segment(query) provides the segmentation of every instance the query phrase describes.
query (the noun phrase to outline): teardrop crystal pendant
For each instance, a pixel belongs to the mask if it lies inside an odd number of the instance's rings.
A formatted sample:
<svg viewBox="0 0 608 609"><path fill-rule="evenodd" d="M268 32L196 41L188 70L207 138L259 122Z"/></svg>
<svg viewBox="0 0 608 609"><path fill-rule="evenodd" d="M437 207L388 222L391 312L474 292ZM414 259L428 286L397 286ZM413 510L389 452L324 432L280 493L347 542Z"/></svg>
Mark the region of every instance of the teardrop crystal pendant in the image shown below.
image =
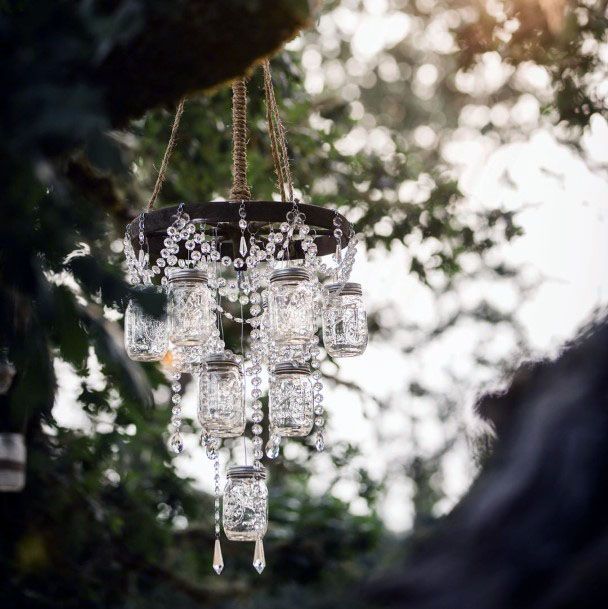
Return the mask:
<svg viewBox="0 0 608 609"><path fill-rule="evenodd" d="M257 539L255 545L254 555L253 562L253 566L260 575L264 569L266 565L264 552L263 541L262 539Z"/></svg>
<svg viewBox="0 0 608 609"><path fill-rule="evenodd" d="M335 260L337 264L341 264L342 260L342 249L341 244L339 241L336 245L335 256Z"/></svg>
<svg viewBox="0 0 608 609"><path fill-rule="evenodd" d="M241 236L240 243L239 251L240 255L244 258L247 254L248 249L246 240L244 236Z"/></svg>
<svg viewBox="0 0 608 609"><path fill-rule="evenodd" d="M274 459L278 457L280 448L280 441L278 442L271 438L266 445L266 454L269 459Z"/></svg>
<svg viewBox="0 0 608 609"><path fill-rule="evenodd" d="M318 452L322 452L323 451L325 447L325 443L323 435L320 431L316 434L315 447Z"/></svg>
<svg viewBox="0 0 608 609"><path fill-rule="evenodd" d="M176 454L180 454L183 450L184 446L183 437L179 432L175 432L171 437L168 444L171 451Z"/></svg>
<svg viewBox="0 0 608 609"><path fill-rule="evenodd" d="M213 557L213 569L219 576L222 572L224 567L224 563L223 558L220 541L221 540L217 539L215 541Z"/></svg>

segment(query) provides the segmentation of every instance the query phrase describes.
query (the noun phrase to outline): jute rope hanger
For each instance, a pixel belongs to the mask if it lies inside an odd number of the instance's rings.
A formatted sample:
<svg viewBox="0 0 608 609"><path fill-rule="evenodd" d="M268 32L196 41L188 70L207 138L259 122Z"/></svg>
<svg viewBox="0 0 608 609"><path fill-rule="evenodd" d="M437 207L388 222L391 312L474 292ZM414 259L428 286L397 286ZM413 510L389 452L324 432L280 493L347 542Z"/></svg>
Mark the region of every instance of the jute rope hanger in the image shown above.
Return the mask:
<svg viewBox="0 0 608 609"><path fill-rule="evenodd" d="M233 144L232 153L233 157L232 170L233 180L230 195L231 200L251 200L251 192L247 179L248 166L247 157L247 89L246 78L242 77L234 81L232 87L232 134ZM266 112L271 149L278 186L282 202L294 201L293 184L289 161L286 138L286 131L280 117L273 86L269 60L264 60L263 65ZM168 165L176 144L178 128L184 111L185 97L178 104L168 143L165 150L153 191L146 207L146 211L151 211L165 182Z"/></svg>
<svg viewBox="0 0 608 609"><path fill-rule="evenodd" d="M246 78L241 78L233 82L232 89L233 96L232 109L233 162L232 167L233 182L229 197L234 200L247 200L251 199L251 191L247 181L247 172L248 168L247 157L247 95Z"/></svg>
<svg viewBox="0 0 608 609"><path fill-rule="evenodd" d="M178 104L171 131L170 137L166 148L163 157L153 191L146 207L146 211L151 211L158 197L166 178L166 173L169 161L173 152L176 142L177 133L183 112L186 99L184 96Z"/></svg>
<svg viewBox="0 0 608 609"><path fill-rule="evenodd" d="M280 116L274 90L269 60L265 60L263 64L264 78L265 100L267 108L267 119L268 125L274 164L282 202L294 201L293 187L293 183L289 161L287 145L286 131Z"/></svg>

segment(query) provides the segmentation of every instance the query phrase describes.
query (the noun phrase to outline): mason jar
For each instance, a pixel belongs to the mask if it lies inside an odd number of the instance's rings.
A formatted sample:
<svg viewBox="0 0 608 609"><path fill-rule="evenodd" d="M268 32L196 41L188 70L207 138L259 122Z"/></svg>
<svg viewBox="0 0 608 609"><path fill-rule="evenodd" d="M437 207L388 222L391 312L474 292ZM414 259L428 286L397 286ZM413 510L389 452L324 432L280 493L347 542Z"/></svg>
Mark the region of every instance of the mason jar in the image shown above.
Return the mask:
<svg viewBox="0 0 608 609"><path fill-rule="evenodd" d="M255 541L263 538L267 530L268 520L268 492L265 480L266 474L264 469L257 469L252 466L233 466L228 469L227 480L223 496L223 526L227 539L235 541Z"/></svg>
<svg viewBox="0 0 608 609"><path fill-rule="evenodd" d="M269 396L269 421L272 432L281 436L292 437L307 436L313 428L314 418L313 391L309 367L287 363L276 364L270 379Z"/></svg>
<svg viewBox="0 0 608 609"><path fill-rule="evenodd" d="M18 433L0 433L0 492L18 492L22 491L25 485L26 477L26 448L23 434Z"/></svg>
<svg viewBox="0 0 608 609"><path fill-rule="evenodd" d="M357 283L334 283L327 286L328 295L324 306L322 318L323 336L324 347L332 357L348 357L362 354L367 346L368 338L367 317L363 302L361 285Z"/></svg>
<svg viewBox="0 0 608 609"><path fill-rule="evenodd" d="M207 283L207 273L198 269L177 269L172 272L168 280L169 298L168 306L169 338L176 345L201 345L209 338L214 318L211 308L211 299Z"/></svg>
<svg viewBox="0 0 608 609"><path fill-rule="evenodd" d="M199 386L198 418L204 429L211 435L224 438L231 437L237 437L243 434L246 422L245 415L244 387L242 371L239 365L234 361L218 354L207 359L206 368L200 375Z"/></svg>
<svg viewBox="0 0 608 609"><path fill-rule="evenodd" d="M298 267L275 270L271 275L268 296L268 307L270 338L279 345L300 345L308 343L313 336L315 330L314 323L314 296L309 273L306 269Z"/></svg>
<svg viewBox="0 0 608 609"><path fill-rule="evenodd" d="M136 300L130 300L125 311L124 326L124 332L125 348L130 359L137 361L159 361L163 359L168 349L168 331L166 315L157 318L145 312Z"/></svg>

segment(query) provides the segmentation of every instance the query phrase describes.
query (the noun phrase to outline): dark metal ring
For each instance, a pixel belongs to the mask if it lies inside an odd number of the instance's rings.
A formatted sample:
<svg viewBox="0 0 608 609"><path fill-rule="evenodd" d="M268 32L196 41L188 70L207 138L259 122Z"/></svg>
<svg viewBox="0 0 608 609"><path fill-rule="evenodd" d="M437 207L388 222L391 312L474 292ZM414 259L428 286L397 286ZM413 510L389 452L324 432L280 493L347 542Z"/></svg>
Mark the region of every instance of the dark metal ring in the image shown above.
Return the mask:
<svg viewBox="0 0 608 609"><path fill-rule="evenodd" d="M183 204L182 211L188 214L191 219L216 228L220 243L218 248L222 256L227 255L234 259L238 254L240 239L242 232L238 225L240 219L239 210L243 204L246 211L246 218L251 227L250 233L254 233L265 227L286 221L286 213L292 209L292 204L273 201L248 201L234 200ZM344 249L348 244L351 226L344 216L334 210L314 205L298 203L298 210L306 216L306 224L317 233L312 236L317 247L317 256L332 254L335 250L336 240L333 234L335 228L342 229L341 245ZM175 205L154 210L146 213L144 232L148 244L151 262L157 259L164 246L163 242L166 237L166 229L173 223L179 206ZM303 259L305 254L301 248L301 241L293 240L289 247L289 256L290 260ZM135 251L139 250L139 228L131 224L128 228ZM340 225L336 227L333 221L336 217L340 219Z"/></svg>

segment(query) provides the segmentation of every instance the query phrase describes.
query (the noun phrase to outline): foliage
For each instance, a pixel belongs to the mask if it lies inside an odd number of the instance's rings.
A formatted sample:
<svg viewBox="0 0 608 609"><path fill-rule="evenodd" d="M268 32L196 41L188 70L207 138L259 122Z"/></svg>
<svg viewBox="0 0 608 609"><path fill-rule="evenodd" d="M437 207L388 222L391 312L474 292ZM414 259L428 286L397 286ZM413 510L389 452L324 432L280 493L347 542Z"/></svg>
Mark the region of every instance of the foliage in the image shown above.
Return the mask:
<svg viewBox="0 0 608 609"><path fill-rule="evenodd" d="M340 444L322 461L305 449L273 470L271 506L273 525L268 540L269 569L261 579L250 570L250 547L226 546L227 570L220 580L210 572L211 499L178 474L162 443L169 417L161 370L132 363L124 356L117 317L130 293L122 278L120 240L125 221L142 208L170 129L170 112L152 108L121 131L111 130L132 111L125 82L110 92L116 68L108 81L101 58L129 52L129 42L143 31L129 20L134 6L144 16L143 2L78 3L33 1L10 5L0 18L5 47L1 109L0 197L4 219L0 228L0 339L19 372L9 394L0 396L1 428L26 431L28 442L28 485L22 494L2 497L2 549L0 556L2 606L79 607L234 606L247 603L255 586L257 603L312 605L330 599L336 586L346 587L389 559L390 536L382 527L377 504L383 486L357 464L357 450ZM512 270L491 261L494 248L519 234L514 215L488 206L472 211L463 204L456 173L440 152L473 95L455 88L453 75L472 66L491 47L464 45L447 52L430 52L409 37L374 56L347 97L345 82L310 100L300 67L302 48L283 53L273 64L298 188L306 200L338 207L354 221L369 250L381 251L405 243L413 255L408 270L438 294L445 294L466 274L462 259L473 256L478 263L476 273L512 278ZM230 178L229 91L189 100L162 199L167 203L227 196ZM253 73L250 88L250 177L255 197L272 197L274 188L259 74ZM67 362L82 383L78 400L90 423L87 431L60 427L52 414L57 392L56 366ZM436 2L427 10L397 2L393 8L409 13L419 36L454 11L463 17L446 29L465 37L463 27L474 23L491 31L498 26L486 16L467 17L472 7ZM432 480L441 454L429 460L413 459L405 468L416 484L416 521L428 521L442 495ZM562 53L563 70L552 70L561 119L580 125L579 93L574 95ZM432 339L467 315L491 327L511 321L493 308L458 310L447 324L422 336L418 331L404 351ZM305 52L318 49L323 67L348 64L352 51L350 38L336 29L337 47L324 48L314 33L307 34ZM147 43L178 57L197 48L191 37L167 46L165 24L155 20L146 32ZM331 491L344 476L357 482L367 515L354 515ZM430 98L408 75L430 62L438 66L441 77ZM310 494L308 465L325 467L332 477L325 495ZM173 101L197 88L210 85L194 77L165 90L161 101ZM379 340L395 330L375 310L370 325ZM489 106L498 98L511 104L518 93L506 87L477 102ZM184 3L153 3L179 21ZM409 393L439 402L421 380ZM418 127L430 127L436 136L431 145L421 143ZM509 135L489 122L477 128L501 138ZM399 67L399 78L387 78L383 60ZM576 42L583 33L572 28L561 33ZM580 43L571 42L568 55L582 56ZM151 75L145 86L155 88L153 66L141 66ZM330 2L320 22L342 5ZM512 53L511 62L540 57ZM442 416L449 418L456 400L451 398ZM153 310L159 303L148 297L143 304ZM253 48L250 60L269 51ZM135 108L147 96L138 90ZM595 18L588 21L600 37ZM582 58L577 70L590 67ZM539 45L529 33L529 45Z"/></svg>

